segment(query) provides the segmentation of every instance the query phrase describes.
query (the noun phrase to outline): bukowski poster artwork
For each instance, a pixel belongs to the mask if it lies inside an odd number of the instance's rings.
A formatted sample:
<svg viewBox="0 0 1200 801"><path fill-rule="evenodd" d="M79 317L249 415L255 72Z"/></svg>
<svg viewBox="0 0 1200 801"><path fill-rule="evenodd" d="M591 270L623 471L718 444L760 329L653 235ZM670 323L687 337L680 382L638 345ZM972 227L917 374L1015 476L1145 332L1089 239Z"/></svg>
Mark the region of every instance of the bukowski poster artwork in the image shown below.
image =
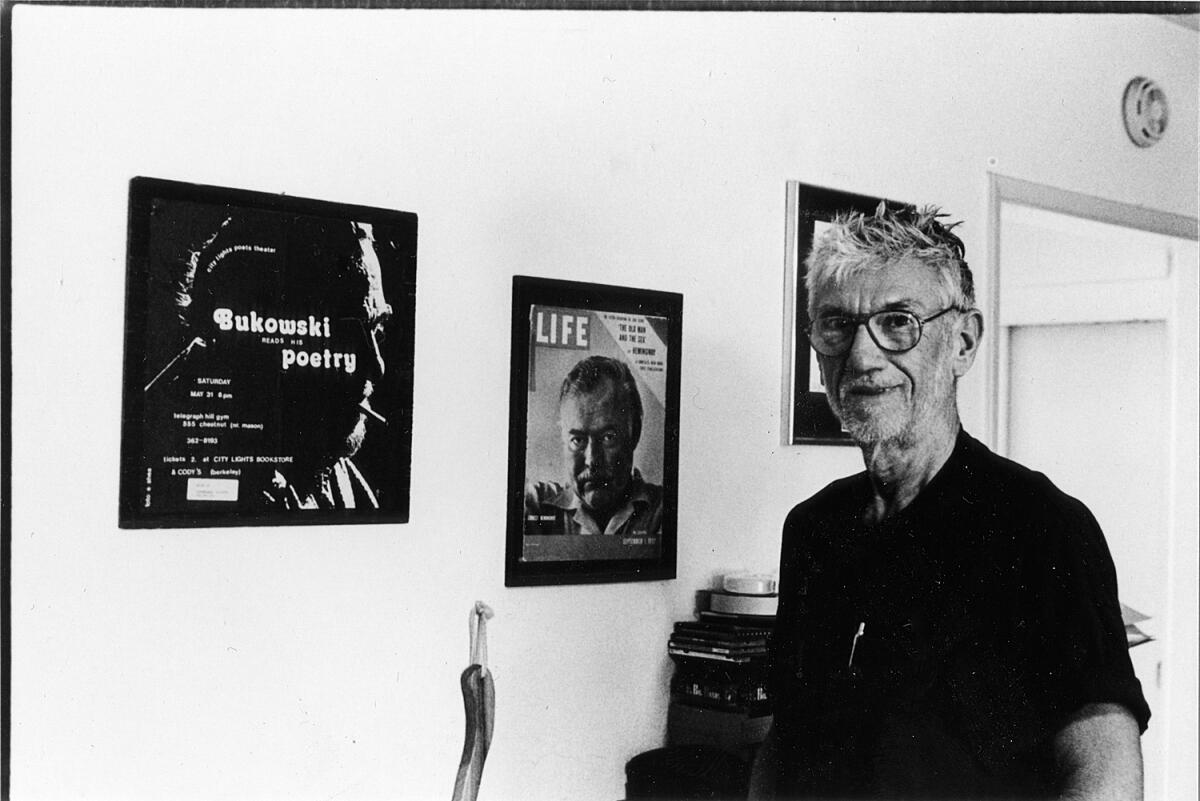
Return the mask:
<svg viewBox="0 0 1200 801"><path fill-rule="evenodd" d="M629 580L673 575L677 452L677 395L681 297L675 294L517 277L514 325L522 326L514 344L524 358L513 380L520 385L519 401L524 423L513 422L523 436L509 448L519 449L520 475L510 473L510 523L512 548L509 583L560 583L570 581Z"/></svg>
<svg viewBox="0 0 1200 801"><path fill-rule="evenodd" d="M410 213L138 177L131 182L122 435L120 522L123 527L171 527L305 523L406 522L409 503L417 219Z"/></svg>

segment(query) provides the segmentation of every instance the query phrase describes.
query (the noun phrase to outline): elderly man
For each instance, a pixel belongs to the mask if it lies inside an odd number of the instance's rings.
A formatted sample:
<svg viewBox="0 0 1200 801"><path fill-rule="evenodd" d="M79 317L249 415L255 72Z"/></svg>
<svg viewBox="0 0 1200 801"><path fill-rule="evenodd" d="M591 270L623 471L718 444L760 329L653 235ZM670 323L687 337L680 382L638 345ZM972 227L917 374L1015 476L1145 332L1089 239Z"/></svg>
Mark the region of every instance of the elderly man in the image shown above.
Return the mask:
<svg viewBox="0 0 1200 801"><path fill-rule="evenodd" d="M983 328L961 242L935 208L890 210L881 205L874 215L843 214L817 244L808 260L810 337L832 408L863 454L866 472L836 481L791 511L783 528L778 623L772 646L774 724L755 762L751 798L1034 798L1141 799L1140 735L1150 715L1128 656L1111 557L1096 521L1083 504L1062 492L1044 476L994 454L960 428L955 386L975 360Z"/></svg>
<svg viewBox="0 0 1200 801"><path fill-rule="evenodd" d="M663 488L645 481L634 465L634 452L641 438L643 412L640 394L631 371L623 361L603 356L591 356L577 363L564 379L559 395L559 420L567 482L530 482L525 489L526 534L564 534L642 536L661 533L663 506Z"/></svg>

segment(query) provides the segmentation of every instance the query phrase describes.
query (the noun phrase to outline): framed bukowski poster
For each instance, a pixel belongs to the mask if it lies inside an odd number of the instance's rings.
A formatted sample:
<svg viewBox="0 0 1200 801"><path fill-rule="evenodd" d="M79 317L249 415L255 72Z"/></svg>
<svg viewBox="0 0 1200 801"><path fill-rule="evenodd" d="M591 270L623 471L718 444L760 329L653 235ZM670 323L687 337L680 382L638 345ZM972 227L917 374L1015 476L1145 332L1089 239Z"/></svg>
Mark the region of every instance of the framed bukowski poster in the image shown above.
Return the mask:
<svg viewBox="0 0 1200 801"><path fill-rule="evenodd" d="M674 579L676 558L679 391L682 294L517 276L513 286L513 302L506 586Z"/></svg>
<svg viewBox="0 0 1200 801"><path fill-rule="evenodd" d="M843 212L873 213L882 201L893 206L906 205L894 201L788 180L786 188L785 340L783 375L783 392L784 444L814 444L853 445L852 441L833 413L824 388L815 354L809 344L808 329L809 325L806 263L815 241L827 229L836 215Z"/></svg>
<svg viewBox="0 0 1200 801"><path fill-rule="evenodd" d="M380 522L407 522L409 502L417 217L411 213L137 177L131 181L126 297L119 523L125 528Z"/></svg>

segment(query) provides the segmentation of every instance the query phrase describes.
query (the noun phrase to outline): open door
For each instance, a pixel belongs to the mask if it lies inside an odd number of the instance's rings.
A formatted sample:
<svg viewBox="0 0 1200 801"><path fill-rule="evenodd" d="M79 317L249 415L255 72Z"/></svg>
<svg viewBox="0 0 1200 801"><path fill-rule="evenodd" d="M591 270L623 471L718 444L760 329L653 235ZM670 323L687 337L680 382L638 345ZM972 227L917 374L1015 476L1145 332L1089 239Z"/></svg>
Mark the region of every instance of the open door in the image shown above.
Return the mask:
<svg viewBox="0 0 1200 801"><path fill-rule="evenodd" d="M999 452L1049 476L1061 489L1085 502L1100 521L1116 564L1121 602L1150 617L1139 625L1156 639L1133 648L1130 654L1154 716L1142 740L1147 800L1196 796L1196 727L1197 415L1197 222L998 178L992 219L996 225L992 264L994 416L994 444Z"/></svg>

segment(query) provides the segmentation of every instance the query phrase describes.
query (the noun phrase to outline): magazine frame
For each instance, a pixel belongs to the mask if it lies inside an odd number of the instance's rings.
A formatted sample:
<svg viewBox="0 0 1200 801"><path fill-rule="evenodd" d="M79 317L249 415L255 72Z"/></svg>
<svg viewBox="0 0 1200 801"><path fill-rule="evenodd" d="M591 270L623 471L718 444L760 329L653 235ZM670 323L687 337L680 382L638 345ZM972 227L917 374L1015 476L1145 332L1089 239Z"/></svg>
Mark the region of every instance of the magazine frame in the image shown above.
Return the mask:
<svg viewBox="0 0 1200 801"><path fill-rule="evenodd" d="M514 276L512 308L509 463L506 540L505 585L509 587L646 581L675 579L676 570L679 426L679 397L683 295L676 293L526 276ZM580 310L661 317L667 320L665 394L661 445L662 459L663 519L659 553L655 558L620 559L604 557L531 562L522 558L525 534L524 501L527 438L531 431L528 417L529 385L534 355L531 343L531 313L534 306L549 306ZM557 420L540 425L557 428Z"/></svg>

